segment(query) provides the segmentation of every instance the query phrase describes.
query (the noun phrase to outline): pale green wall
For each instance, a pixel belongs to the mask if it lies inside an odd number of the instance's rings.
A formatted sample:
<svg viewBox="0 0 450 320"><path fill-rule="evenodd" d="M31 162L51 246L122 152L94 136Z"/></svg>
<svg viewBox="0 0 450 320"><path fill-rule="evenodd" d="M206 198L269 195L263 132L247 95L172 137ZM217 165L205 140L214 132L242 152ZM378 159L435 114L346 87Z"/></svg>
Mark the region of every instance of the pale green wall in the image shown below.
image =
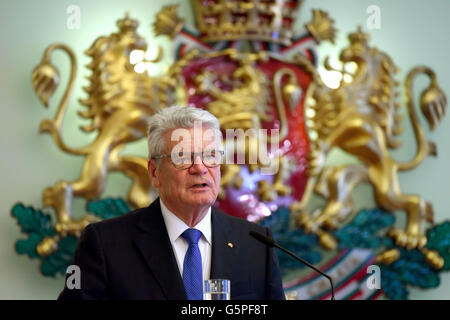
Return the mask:
<svg viewBox="0 0 450 320"><path fill-rule="evenodd" d="M57 91L48 111L41 106L31 87L31 71L37 65L46 46L52 42L63 41L75 49L81 67L89 62L83 53L96 37L116 31L115 21L129 11L131 16L140 21L139 32L151 43L160 44L167 50L169 45L163 39L154 40L150 25L162 5L178 1L142 1L137 0L121 1L50 1L0 0L0 17L2 24L0 35L0 91L2 115L0 119L0 144L2 152L0 206L0 299L54 299L64 284L62 278L52 279L39 275L37 262L16 254L13 248L16 240L23 236L10 214L11 207L18 201L37 207L41 206L42 189L60 179L68 180L77 179L83 159L64 154L55 147L49 136L37 136L38 126L41 119L53 116L57 102L62 90ZM346 45L346 34L355 30L358 24L365 26L367 5L376 4L381 8L381 30L371 30L373 44L388 52L401 69L399 79L403 79L408 69L419 64L425 64L437 71L442 88L450 95L450 79L448 63L450 20L450 2L446 0L418 1L404 0L391 1L341 0L306 1L300 16L299 25L309 20L311 15L311 8L320 8L328 11L335 20L339 31L336 46L324 45L320 47L321 57L337 55L340 48ZM430 138L438 144L439 157L427 159L418 169L400 176L402 189L407 192L420 194L434 204L437 223L449 218L450 196L450 145L448 137L450 130L450 119L446 117L436 132L426 131ZM79 69L75 91L72 97L64 128L64 137L72 146L80 146L88 143L94 136L87 136L76 128L85 122L77 118L75 111L82 110L76 99L84 96L80 86L87 84L83 77L89 74L84 67ZM445 274L438 289L424 291L416 289L411 290L413 299L450 299L450 274ZM81 30L66 29L66 7L72 3L81 7ZM404 134L405 146L393 154L398 159L407 159L415 153L412 131L408 124ZM118 196L130 183L119 174L112 174L108 182L107 195ZM369 206L373 204L369 187L360 187L357 192L361 199L356 202L359 207ZM54 54L54 60L60 69L64 87L66 81L68 60L61 54ZM180 1L180 11L189 23L193 21L189 1ZM130 152L146 155L145 141L128 148ZM336 158L343 159L345 155L337 154Z"/></svg>

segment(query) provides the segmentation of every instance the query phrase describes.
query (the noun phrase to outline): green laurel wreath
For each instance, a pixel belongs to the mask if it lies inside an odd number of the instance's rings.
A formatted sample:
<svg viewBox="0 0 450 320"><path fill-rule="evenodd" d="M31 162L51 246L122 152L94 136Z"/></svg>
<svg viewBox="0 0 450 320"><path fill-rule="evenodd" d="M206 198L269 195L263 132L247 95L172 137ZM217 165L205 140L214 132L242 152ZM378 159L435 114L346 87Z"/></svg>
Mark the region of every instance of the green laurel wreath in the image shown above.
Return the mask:
<svg viewBox="0 0 450 320"><path fill-rule="evenodd" d="M47 236L53 236L57 233L51 221L51 215L35 209L32 207L26 207L21 203L14 205L11 211L12 216L17 220L22 232L28 235L28 239L21 239L16 242L15 249L18 254L24 254L33 259L38 259L41 261L40 270L43 275L55 277L58 274L65 275L67 268L72 262L78 238L71 236L64 237L58 240L58 249L47 257L39 256L37 252L37 245ZM126 202L122 199L116 199L109 198L101 200L92 201L87 204L87 208L89 212L103 219L108 219L122 215L130 211Z"/></svg>
<svg viewBox="0 0 450 320"><path fill-rule="evenodd" d="M381 283L384 294L391 299L407 299L409 294L407 287L412 286L423 288L434 288L440 284L440 272L450 270L450 221L446 221L428 230L427 248L435 250L442 256L445 262L442 270L434 270L426 262L422 253L418 250L406 250L400 247L400 258L389 266L381 265ZM16 252L41 261L40 270L43 275L54 277L58 274L65 275L67 267L71 264L76 246L77 238L70 236L61 238L58 242L58 249L47 257L40 257L35 249L45 236L54 236L56 231L50 214L37 210L32 207L25 207L21 202L13 206L11 213L16 220L22 231L29 238L17 240L15 247ZM396 220L394 215L379 209L361 210L349 224L333 233L339 241L339 249L350 248L364 248L374 250L384 248L396 248L391 239L382 231L392 226ZM259 222L263 226L270 228L276 241L299 256L313 264L319 263L322 259L316 235L306 234L301 229L292 229L289 225L289 208L281 207L267 218ZM108 198L89 202L86 207L89 212L103 219L107 219L120 216L130 211L129 205L122 199ZM282 274L285 275L291 271L302 267L285 254L280 252L279 259Z"/></svg>

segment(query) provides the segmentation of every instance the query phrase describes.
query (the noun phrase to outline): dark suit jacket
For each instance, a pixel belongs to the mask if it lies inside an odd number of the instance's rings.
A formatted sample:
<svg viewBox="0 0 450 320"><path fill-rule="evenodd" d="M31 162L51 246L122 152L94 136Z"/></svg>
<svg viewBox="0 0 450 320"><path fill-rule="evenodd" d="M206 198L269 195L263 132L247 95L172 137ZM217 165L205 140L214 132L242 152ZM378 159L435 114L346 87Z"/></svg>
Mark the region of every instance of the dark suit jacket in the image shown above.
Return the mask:
<svg viewBox="0 0 450 320"><path fill-rule="evenodd" d="M83 231L76 248L73 264L79 265L81 273L81 289L68 289L66 285L58 299L162 299L179 300L187 299L182 280L162 215L159 198L146 208L138 209L123 216L88 225ZM250 236L248 231L253 230L271 236L270 231L256 224L224 214L213 207L211 216L212 222L212 257L210 279L231 279L231 299L255 299L259 300L284 299L284 295L277 257L272 248L268 248ZM232 242L233 248L227 244Z"/></svg>

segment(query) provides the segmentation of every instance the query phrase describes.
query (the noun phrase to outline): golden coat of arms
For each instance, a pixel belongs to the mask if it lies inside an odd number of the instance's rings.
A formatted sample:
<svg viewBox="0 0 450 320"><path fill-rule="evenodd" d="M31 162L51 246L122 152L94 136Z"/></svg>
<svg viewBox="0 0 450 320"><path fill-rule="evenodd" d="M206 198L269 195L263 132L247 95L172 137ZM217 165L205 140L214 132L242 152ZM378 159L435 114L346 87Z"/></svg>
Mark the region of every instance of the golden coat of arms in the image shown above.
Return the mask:
<svg viewBox="0 0 450 320"><path fill-rule="evenodd" d="M439 87L435 72L426 66L413 67L402 84L396 77L398 69L388 54L370 44L369 35L360 28L348 35L348 45L340 52L341 69L333 68L325 59L325 68L340 72L342 80L337 88L326 87L317 70L317 43L334 40L336 30L328 13L314 9L312 20L299 32L293 27L302 1L209 1L193 0L197 28L187 25L177 13L177 6L166 6L157 14L154 29L156 35L173 39L173 63L161 77L151 77L135 67L140 63L158 63L163 55L162 50L154 61L131 61L132 52L147 50L147 43L137 32L138 22L127 15L118 21L116 32L97 38L85 53L91 58L89 84L85 89L86 97L80 101L87 109L79 115L92 121L81 130L97 133L96 139L87 147L76 149L66 144L61 137L61 129L77 69L76 58L70 46L58 43L47 46L41 62L33 71L32 77L35 93L46 107L60 80L58 69L52 64L51 53L60 49L70 57L72 65L69 82L54 118L42 120L39 132L49 134L62 151L85 158L79 179L72 181L61 180L43 190L43 206L55 210L56 222L51 222L48 214L20 204L13 207L12 213L30 238L17 241L16 250L42 260L41 271L47 275L63 274L70 263L76 239L85 226L94 221L126 213L130 208L147 206L156 196L147 172L147 159L136 156L122 155L121 151L127 144L145 138L148 118L159 109L175 104L207 109L218 118L223 130L267 129L270 141L263 142L251 135L245 146L236 150L248 158L252 149L267 148L277 170L272 174L264 174L267 165L260 158L253 164L227 164L222 166L221 190L216 205L226 212L271 227L276 238L312 263L323 263L319 250L334 250L338 254L324 266L335 279L338 290L337 298L376 298L382 293L393 299L407 298L406 285L432 287L437 285L439 272L450 269L450 222L434 225L432 204L418 195L403 193L397 173L415 168L429 155L437 156L437 146L426 137L420 121L424 119L433 130L444 116L447 103L445 94ZM409 119L413 127L417 146L417 153L409 162L397 162L389 151L401 146L402 120L399 97L403 85ZM291 278L284 285L289 298L325 298L329 296L328 287L311 275ZM126 199L102 199L108 172L120 171L132 180ZM361 183L371 184L378 208L354 212L352 191ZM371 292L362 285L367 276L359 271L372 263L381 266L382 288ZM328 165L326 159L336 147L360 160L358 164ZM86 199L88 212L82 219L73 219L71 202L75 196ZM416 102L414 81L418 75L425 75L430 81ZM406 214L406 225L395 229L392 212L399 210ZM315 193L325 200L325 205L310 211L307 204ZM404 277L405 261L415 261L413 277ZM280 257L281 264L287 274L298 268ZM349 273L338 266L342 260L351 265ZM224 140L226 148L237 147L230 141ZM278 136L270 136L271 129L278 129ZM276 138L279 143L273 149L271 142Z"/></svg>

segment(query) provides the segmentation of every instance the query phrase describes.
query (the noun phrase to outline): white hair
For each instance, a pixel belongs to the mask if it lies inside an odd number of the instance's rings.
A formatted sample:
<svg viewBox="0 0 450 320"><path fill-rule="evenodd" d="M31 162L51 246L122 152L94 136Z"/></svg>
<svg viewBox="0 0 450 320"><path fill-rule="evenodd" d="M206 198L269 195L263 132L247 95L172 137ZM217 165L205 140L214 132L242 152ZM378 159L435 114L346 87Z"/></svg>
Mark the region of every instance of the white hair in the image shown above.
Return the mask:
<svg viewBox="0 0 450 320"><path fill-rule="evenodd" d="M150 159L154 156L160 155L164 152L165 146L165 135L168 131L180 128L189 129L194 128L194 122L201 122L203 127L213 130L216 137L222 137L219 121L214 115L207 111L199 108L178 106L172 106L163 109L153 115L148 122L148 129L147 133L148 137L148 158ZM221 148L221 138L217 142ZM159 159L155 162L159 165Z"/></svg>

